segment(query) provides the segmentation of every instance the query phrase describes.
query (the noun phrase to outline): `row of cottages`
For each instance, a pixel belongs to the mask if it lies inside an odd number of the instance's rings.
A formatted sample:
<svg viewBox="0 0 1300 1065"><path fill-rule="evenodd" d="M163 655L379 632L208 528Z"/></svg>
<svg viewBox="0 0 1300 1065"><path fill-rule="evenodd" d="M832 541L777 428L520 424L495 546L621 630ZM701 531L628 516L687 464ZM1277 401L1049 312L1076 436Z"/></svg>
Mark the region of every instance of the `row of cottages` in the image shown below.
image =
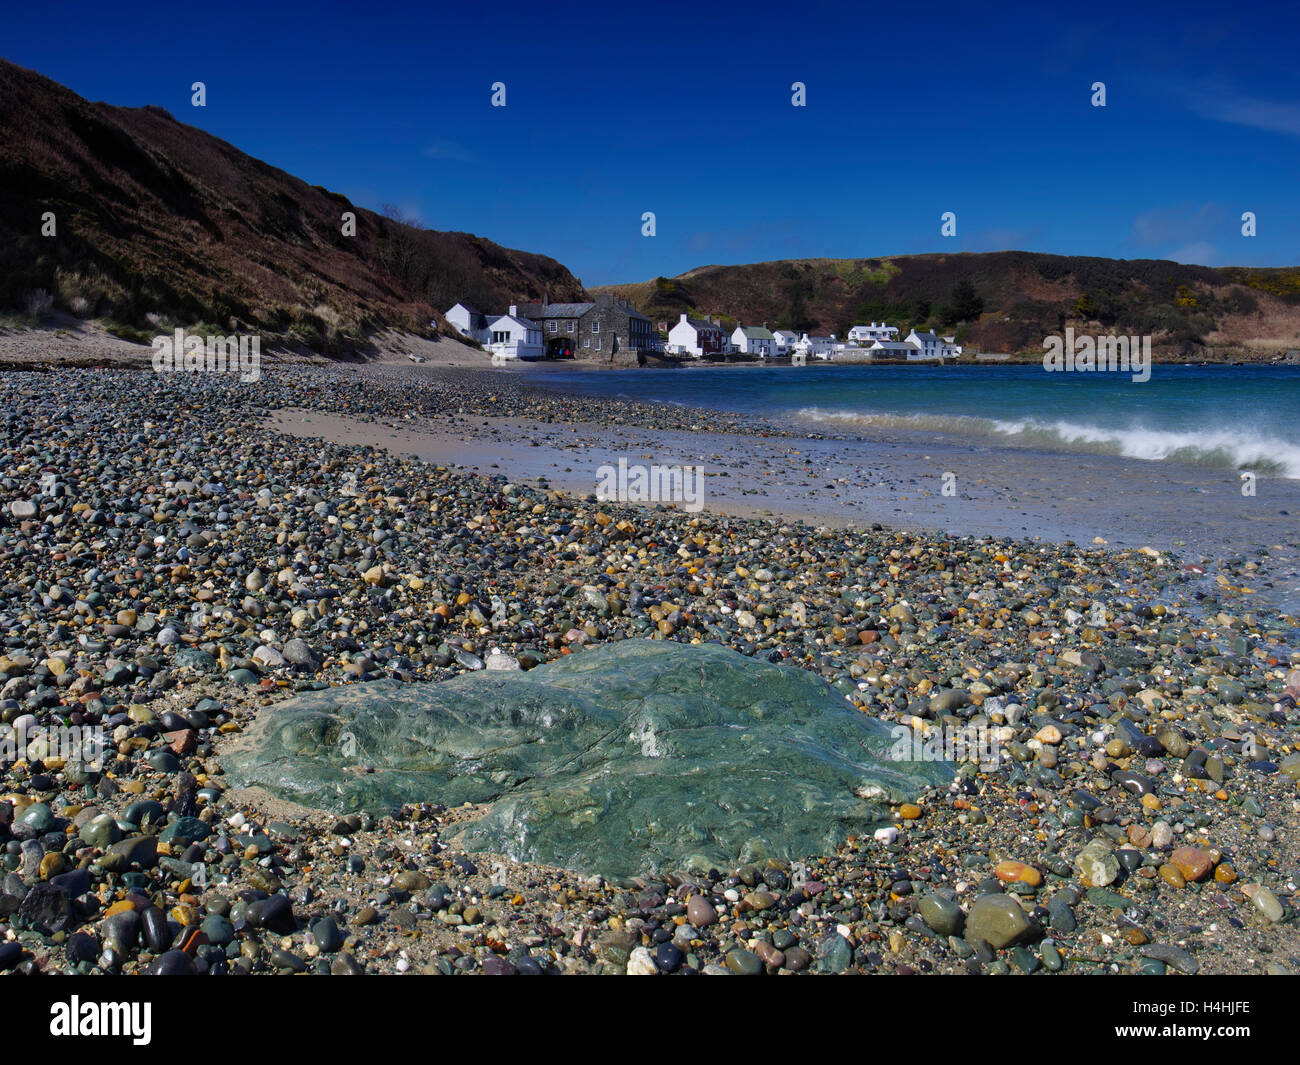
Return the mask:
<svg viewBox="0 0 1300 1065"><path fill-rule="evenodd" d="M903 341L878 339L864 347L874 359L904 359L911 361L950 359L960 356L962 348L954 343L955 337L942 338L930 331L919 333L913 328Z"/></svg>
<svg viewBox="0 0 1300 1065"><path fill-rule="evenodd" d="M490 353L508 358L595 359L607 360L659 350L660 343L649 320L634 309L627 301L603 294L591 302L511 305L510 314L489 320L470 305L459 303L444 315L448 321L464 335L480 342Z"/></svg>
<svg viewBox="0 0 1300 1065"><path fill-rule="evenodd" d="M684 313L668 332L667 352L695 357L740 353L764 358L796 354L811 354L826 358L833 351L836 337L813 337L790 330L769 331L766 327L738 325L729 335L716 319L694 319Z"/></svg>

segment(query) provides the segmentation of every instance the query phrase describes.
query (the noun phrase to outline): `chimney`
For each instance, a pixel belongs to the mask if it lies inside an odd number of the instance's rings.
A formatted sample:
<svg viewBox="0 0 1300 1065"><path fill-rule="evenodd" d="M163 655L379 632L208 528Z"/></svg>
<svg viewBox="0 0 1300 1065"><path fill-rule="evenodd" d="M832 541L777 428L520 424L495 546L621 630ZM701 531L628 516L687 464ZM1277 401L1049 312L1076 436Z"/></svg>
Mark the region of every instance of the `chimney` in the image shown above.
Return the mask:
<svg viewBox="0 0 1300 1065"><path fill-rule="evenodd" d="M513 304L509 306L509 316L518 316L518 309L517 305Z"/></svg>
<svg viewBox="0 0 1300 1065"><path fill-rule="evenodd" d="M683 323L687 322L687 317L688 319L687 313L683 312L680 316L680 322Z"/></svg>

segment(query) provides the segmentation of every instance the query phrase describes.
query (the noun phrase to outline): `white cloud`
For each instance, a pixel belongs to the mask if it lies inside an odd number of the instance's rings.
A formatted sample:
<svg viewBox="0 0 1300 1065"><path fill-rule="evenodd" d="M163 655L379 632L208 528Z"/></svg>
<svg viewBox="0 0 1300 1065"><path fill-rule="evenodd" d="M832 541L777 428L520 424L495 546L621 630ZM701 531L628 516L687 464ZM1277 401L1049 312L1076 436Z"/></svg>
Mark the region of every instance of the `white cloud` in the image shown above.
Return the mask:
<svg viewBox="0 0 1300 1065"><path fill-rule="evenodd" d="M1216 265L1218 254L1217 247L1205 241L1193 241L1168 253L1165 257L1181 264L1209 266Z"/></svg>
<svg viewBox="0 0 1300 1065"><path fill-rule="evenodd" d="M1151 247L1212 237L1223 226L1228 216L1225 208L1212 203L1206 203L1195 207L1187 205L1155 208L1142 213L1135 218L1132 227L1132 239L1140 247Z"/></svg>
<svg viewBox="0 0 1300 1065"><path fill-rule="evenodd" d="M1212 93L1198 92L1192 96L1192 109L1203 117L1218 121L1300 137L1300 103L1265 100L1228 90Z"/></svg>
<svg viewBox="0 0 1300 1065"><path fill-rule="evenodd" d="M477 158L471 150L454 142L443 139L438 139L426 146L422 153L425 158L439 159L456 162L474 162Z"/></svg>

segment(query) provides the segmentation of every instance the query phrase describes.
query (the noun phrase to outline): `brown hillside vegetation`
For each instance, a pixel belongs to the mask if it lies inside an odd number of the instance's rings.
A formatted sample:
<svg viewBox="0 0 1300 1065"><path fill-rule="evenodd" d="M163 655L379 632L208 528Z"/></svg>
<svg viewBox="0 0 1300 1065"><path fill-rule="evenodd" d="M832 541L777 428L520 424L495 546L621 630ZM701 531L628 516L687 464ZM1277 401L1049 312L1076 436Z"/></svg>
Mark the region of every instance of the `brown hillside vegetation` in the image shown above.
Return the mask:
<svg viewBox="0 0 1300 1065"><path fill-rule="evenodd" d="M120 333L142 337L163 322L195 329L260 331L324 351L341 352L387 326L420 332L456 301L465 300L490 310L549 294L554 299L577 300L586 296L580 282L561 264L545 256L505 248L470 234L424 230L352 205L347 198L278 170L154 107L131 109L89 102L47 78L0 59L0 310L17 310L42 289L53 298L53 309L109 319ZM55 214L57 236L41 236L44 212ZM356 236L343 236L343 212L356 213Z"/></svg>
<svg viewBox="0 0 1300 1065"><path fill-rule="evenodd" d="M880 319L901 327L934 328L982 351L1042 354L1042 338L1072 325L1079 331L1152 336L1155 349L1165 356L1228 359L1270 358L1289 348L1300 348L1300 268L1212 268L1160 260L1121 260L1008 251L989 253L934 254L863 259L788 260L737 266L704 266L674 277L597 289L630 298L654 321L672 323L682 313L722 316L725 321L845 336L852 325Z"/></svg>

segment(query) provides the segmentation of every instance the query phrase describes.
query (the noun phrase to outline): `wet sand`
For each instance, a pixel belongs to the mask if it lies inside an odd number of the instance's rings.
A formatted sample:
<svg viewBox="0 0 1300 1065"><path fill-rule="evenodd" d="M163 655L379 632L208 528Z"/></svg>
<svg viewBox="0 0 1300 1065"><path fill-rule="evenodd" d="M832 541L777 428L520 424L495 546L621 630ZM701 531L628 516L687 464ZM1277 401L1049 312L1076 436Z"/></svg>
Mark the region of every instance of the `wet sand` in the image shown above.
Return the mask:
<svg viewBox="0 0 1300 1065"><path fill-rule="evenodd" d="M584 423L557 425L510 418L459 417L450 424L421 419L376 423L312 412L280 410L269 424L295 436L374 446L452 468L524 481L540 478L575 495L596 492L599 468L625 459L629 465L704 466L704 510L740 516L773 516L839 527L882 525L894 528L996 537L1037 538L1050 542L1105 543L1115 548L1148 546L1205 566L1211 576L1222 558L1259 555L1260 578L1249 594L1293 612L1300 602L1300 483L1280 478L1259 478L1255 497L1243 496L1237 471L1111 457L975 447L923 433L840 440L671 431Z"/></svg>

